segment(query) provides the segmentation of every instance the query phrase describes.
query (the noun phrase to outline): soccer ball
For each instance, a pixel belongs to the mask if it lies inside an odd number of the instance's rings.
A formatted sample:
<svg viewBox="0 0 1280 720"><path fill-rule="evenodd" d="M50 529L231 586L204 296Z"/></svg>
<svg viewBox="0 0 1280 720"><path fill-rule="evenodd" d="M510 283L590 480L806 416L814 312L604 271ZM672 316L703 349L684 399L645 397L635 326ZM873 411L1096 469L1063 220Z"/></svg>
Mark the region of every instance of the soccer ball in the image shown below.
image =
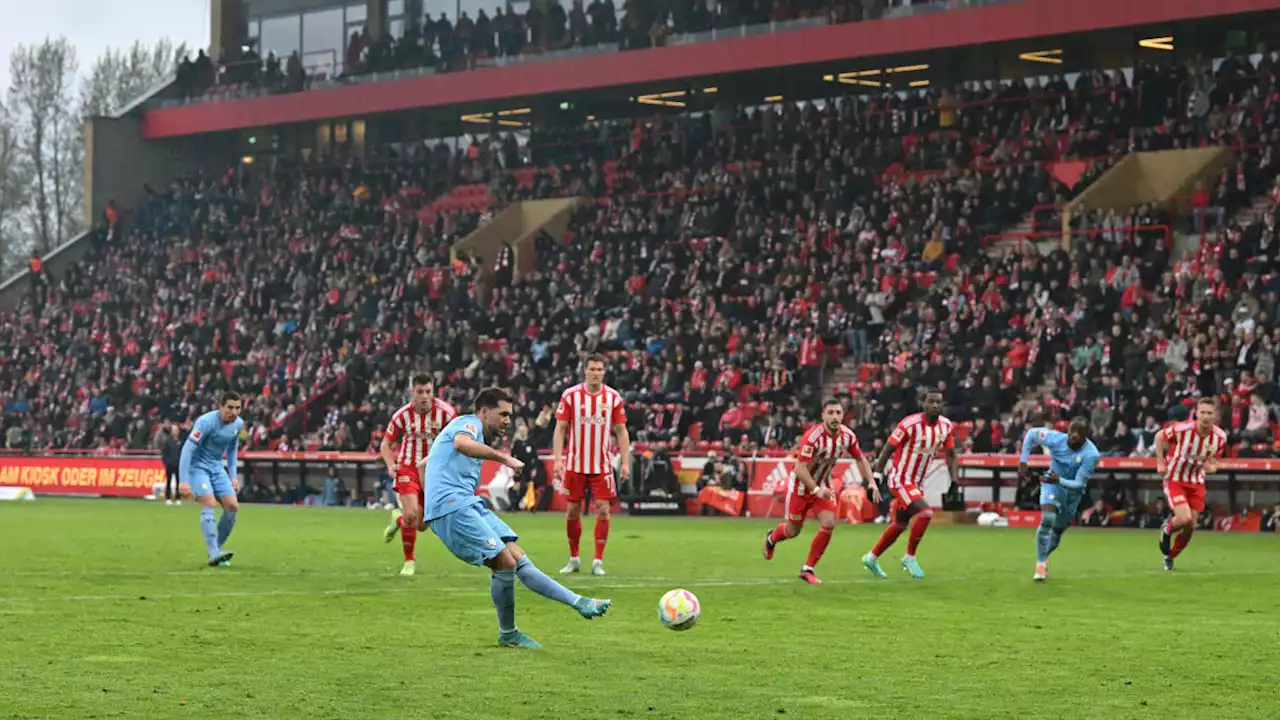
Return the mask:
<svg viewBox="0 0 1280 720"><path fill-rule="evenodd" d="M697 622L700 616L700 603L692 592L682 589L674 589L663 595L659 603L658 610L659 619L667 628L677 631L683 631L692 628Z"/></svg>

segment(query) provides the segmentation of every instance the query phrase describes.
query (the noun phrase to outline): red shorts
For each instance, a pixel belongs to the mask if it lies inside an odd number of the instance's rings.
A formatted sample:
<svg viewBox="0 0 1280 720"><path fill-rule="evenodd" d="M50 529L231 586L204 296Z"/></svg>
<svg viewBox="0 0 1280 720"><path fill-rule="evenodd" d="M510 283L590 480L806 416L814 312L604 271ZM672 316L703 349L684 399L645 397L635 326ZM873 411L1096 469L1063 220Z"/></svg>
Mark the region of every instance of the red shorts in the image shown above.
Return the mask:
<svg viewBox="0 0 1280 720"><path fill-rule="evenodd" d="M797 493L794 482L789 488L787 495L785 509L786 520L798 524L804 522L805 518L811 514L815 516L819 513L826 512L836 513L838 506L837 499L821 499L814 495Z"/></svg>
<svg viewBox="0 0 1280 720"><path fill-rule="evenodd" d="M893 496L890 506L891 512L904 510L914 502L923 499L923 492L912 482L897 481L891 478L888 483L888 487Z"/></svg>
<svg viewBox="0 0 1280 720"><path fill-rule="evenodd" d="M401 464L396 471L394 489L397 494L403 497L416 495L420 508L424 503L424 491L421 481L420 472L417 466Z"/></svg>
<svg viewBox="0 0 1280 720"><path fill-rule="evenodd" d="M1192 510L1198 513L1205 510L1206 488L1205 484L1180 482L1166 480L1163 485L1164 491L1171 507L1175 507L1179 505L1186 505Z"/></svg>
<svg viewBox="0 0 1280 720"><path fill-rule="evenodd" d="M616 498L616 488L612 473L588 474L565 471L563 479L563 493L569 502L576 503L583 501L585 497L586 487L590 487L593 498L597 500L612 500Z"/></svg>

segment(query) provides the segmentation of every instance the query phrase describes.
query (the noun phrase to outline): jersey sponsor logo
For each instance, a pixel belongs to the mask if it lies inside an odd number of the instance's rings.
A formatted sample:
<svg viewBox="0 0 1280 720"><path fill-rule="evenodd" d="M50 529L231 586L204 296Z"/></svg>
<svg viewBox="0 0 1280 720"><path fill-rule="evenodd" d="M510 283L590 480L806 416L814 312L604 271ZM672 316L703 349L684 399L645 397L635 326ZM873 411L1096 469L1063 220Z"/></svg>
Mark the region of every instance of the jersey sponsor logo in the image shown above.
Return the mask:
<svg viewBox="0 0 1280 720"><path fill-rule="evenodd" d="M480 432L479 426L473 422L466 422L463 427L464 431L474 436L478 437Z"/></svg>
<svg viewBox="0 0 1280 720"><path fill-rule="evenodd" d="M813 446L806 445L801 448L800 455L801 458L808 459L813 458L815 454L815 450Z"/></svg>
<svg viewBox="0 0 1280 720"><path fill-rule="evenodd" d="M1047 431L1042 429L1038 432L1040 440L1044 440L1047 439L1048 432Z"/></svg>
<svg viewBox="0 0 1280 720"><path fill-rule="evenodd" d="M490 548L496 548L497 544L496 538L491 537L486 540L486 546Z"/></svg>
<svg viewBox="0 0 1280 720"><path fill-rule="evenodd" d="M203 433L197 428L192 430L190 436L193 441L198 441L202 439Z"/></svg>

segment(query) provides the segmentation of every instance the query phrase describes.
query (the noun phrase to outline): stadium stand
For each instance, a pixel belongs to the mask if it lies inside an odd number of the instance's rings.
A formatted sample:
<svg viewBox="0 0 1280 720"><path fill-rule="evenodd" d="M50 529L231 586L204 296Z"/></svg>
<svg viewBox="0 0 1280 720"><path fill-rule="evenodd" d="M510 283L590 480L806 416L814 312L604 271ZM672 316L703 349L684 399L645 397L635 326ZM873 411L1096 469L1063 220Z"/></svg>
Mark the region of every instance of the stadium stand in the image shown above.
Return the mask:
<svg viewBox="0 0 1280 720"><path fill-rule="evenodd" d="M429 369L457 405L484 384L506 384L518 392L522 424L536 446L549 445L550 407L587 351L606 351L641 442L706 451L768 452L789 449L822 393L845 397L865 446L874 449L887 428L915 407L915 387L941 386L966 444L976 452L1010 451L1026 424L1086 414L1109 455L1150 454L1153 432L1203 395L1220 396L1238 455L1271 457L1276 446L1277 246L1277 64L1266 55L1223 62L1082 73L1071 87L1062 76L743 108L533 132L526 146L496 132L465 147L389 146L377 162L327 166L237 167L217 177L193 177L151 192L125 229L101 228L88 257L55 283L34 282L27 303L0 323L0 383L8 449L142 450L162 422L188 423L223 388L248 394L249 448L354 450L375 446L412 370ZM1239 153L1212 188L1200 187L1183 206L1136 206L1127 211L1076 209L1070 220L1071 249L1035 250L1062 222L1062 207L1131 152L1228 145ZM533 272L515 272L510 253L492 274L449 248L511 201L582 196L566 238L538 237ZM1171 244L1175 228L1202 234L1201 248L1183 255ZM1066 159L1079 171L1062 177L1047 167Z"/></svg>

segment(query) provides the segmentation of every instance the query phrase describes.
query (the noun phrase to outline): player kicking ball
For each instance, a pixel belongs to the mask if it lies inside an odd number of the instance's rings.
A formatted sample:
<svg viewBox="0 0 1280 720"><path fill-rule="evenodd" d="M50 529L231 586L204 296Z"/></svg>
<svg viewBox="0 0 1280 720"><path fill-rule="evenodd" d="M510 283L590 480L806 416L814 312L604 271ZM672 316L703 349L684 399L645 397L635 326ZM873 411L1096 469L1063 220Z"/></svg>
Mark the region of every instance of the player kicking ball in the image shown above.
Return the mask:
<svg viewBox="0 0 1280 720"><path fill-rule="evenodd" d="M1100 459L1099 451L1089 438L1090 428L1088 420L1083 417L1072 418L1067 434L1044 427L1029 429L1024 435L1018 469L1019 481L1025 481L1029 473L1028 462L1032 449L1037 446L1048 448L1051 460L1050 467L1040 485L1041 520L1036 534L1037 562L1033 580L1042 583L1047 577L1047 559L1060 545L1063 534L1073 521L1088 490L1088 482Z"/></svg>
<svg viewBox="0 0 1280 720"><path fill-rule="evenodd" d="M219 409L200 416L195 422L181 452L179 468L180 481L187 483L200 508L200 526L206 545L209 567L228 566L234 554L221 551L235 525L238 509L236 472L238 439L244 425L240 415L242 408L241 398L237 393L227 392L222 397ZM215 519L216 508L220 505L222 509L221 517ZM222 467L224 455L227 461L227 468Z"/></svg>
<svg viewBox="0 0 1280 720"><path fill-rule="evenodd" d="M523 463L507 454L489 447L488 443L505 435L511 421L513 396L500 388L486 388L476 396L474 413L459 417L446 425L433 442L425 464L426 496L425 517L432 531L457 558L473 565L482 565L491 569L490 595L498 616L499 646L539 649L539 644L518 630L515 620L514 580L518 578L526 587L538 594L571 607L587 620L602 616L610 609L611 601L580 596L567 589L538 569L516 543L518 536L508 525L490 511L475 493L484 460L499 462L518 473L523 469Z"/></svg>
<svg viewBox="0 0 1280 720"><path fill-rule="evenodd" d="M763 554L766 561L773 558L777 544L798 535L808 513L816 513L821 527L811 543L809 554L799 574L799 578L810 584L822 584L815 572L815 567L829 544L836 520L837 503L831 484L831 476L836 463L846 453L854 459L864 483L872 478L870 465L861 451L855 433L843 423L843 406L839 400L831 399L825 402L822 411L822 422L806 432L798 449L795 469L789 480L785 511L785 520L766 534ZM875 503L880 501L879 489L872 481L868 486Z"/></svg>
<svg viewBox="0 0 1280 720"><path fill-rule="evenodd" d="M1157 433L1154 445L1157 472L1163 476L1163 488L1174 514L1163 527L1159 546L1164 559L1164 570L1173 570L1175 560L1188 545L1196 527L1199 515L1205 509L1206 475L1218 472L1218 459L1226 449L1228 438L1227 433L1216 425L1217 407L1213 398L1200 398L1195 409L1195 420L1170 425Z"/></svg>

